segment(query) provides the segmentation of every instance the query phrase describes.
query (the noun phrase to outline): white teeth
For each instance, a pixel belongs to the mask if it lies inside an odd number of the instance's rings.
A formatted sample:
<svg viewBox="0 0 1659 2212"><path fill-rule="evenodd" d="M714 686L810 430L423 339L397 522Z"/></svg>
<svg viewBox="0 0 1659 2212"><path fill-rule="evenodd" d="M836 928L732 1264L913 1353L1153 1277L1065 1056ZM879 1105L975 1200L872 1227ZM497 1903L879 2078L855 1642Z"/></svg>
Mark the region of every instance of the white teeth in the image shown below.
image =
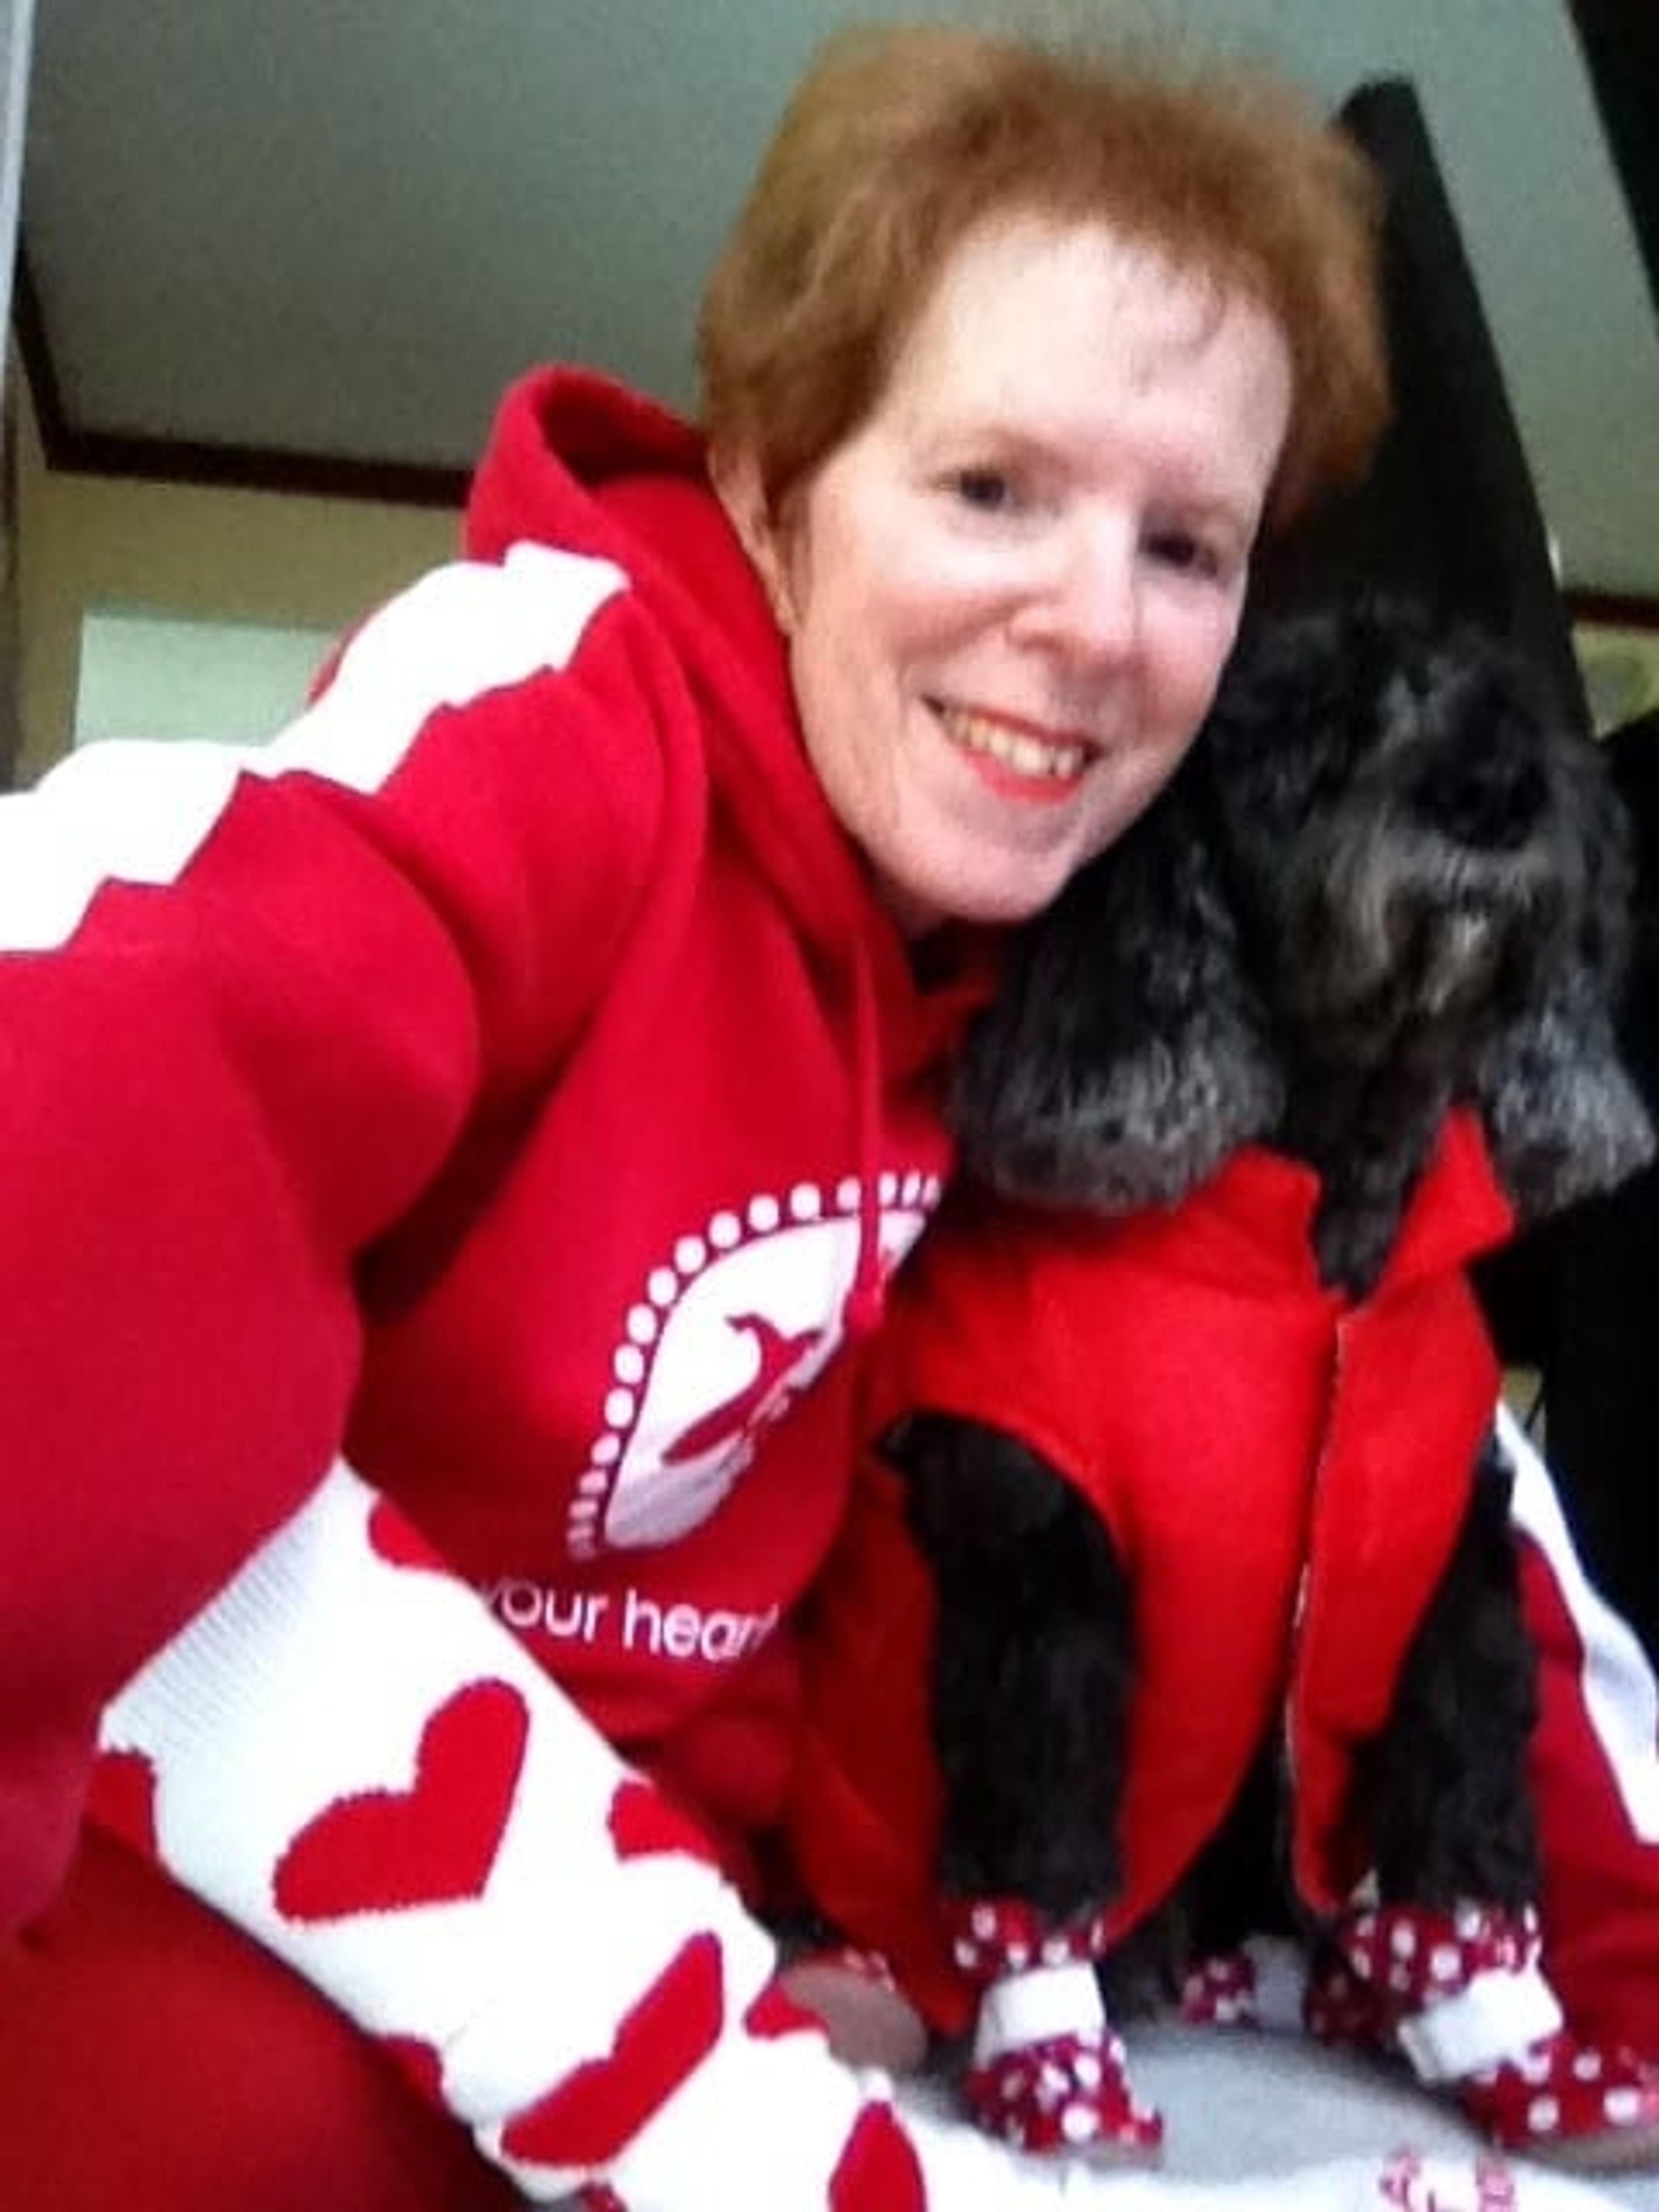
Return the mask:
<svg viewBox="0 0 1659 2212"><path fill-rule="evenodd" d="M1051 744L954 708L940 708L940 719L952 740L969 750L988 756L1026 776L1064 780L1077 777L1086 765L1087 750L1079 744Z"/></svg>

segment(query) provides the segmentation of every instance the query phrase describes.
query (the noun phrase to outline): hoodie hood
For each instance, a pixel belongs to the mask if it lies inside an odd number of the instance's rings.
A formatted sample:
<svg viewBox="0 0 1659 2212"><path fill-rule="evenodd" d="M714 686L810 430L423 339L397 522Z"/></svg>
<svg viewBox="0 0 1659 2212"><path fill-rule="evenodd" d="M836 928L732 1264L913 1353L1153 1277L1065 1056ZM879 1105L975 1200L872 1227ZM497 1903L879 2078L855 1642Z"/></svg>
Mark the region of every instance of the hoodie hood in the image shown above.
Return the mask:
<svg viewBox="0 0 1659 2212"><path fill-rule="evenodd" d="M872 894L860 860L834 816L799 738L784 644L757 576L710 484L705 442L698 430L652 401L589 372L555 368L529 375L507 394L468 503L465 541L469 556L495 562L520 541L550 544L615 562L664 630L704 707L709 771L717 793L815 949L838 951L854 935L886 969L895 962L908 974L902 938Z"/></svg>
<svg viewBox="0 0 1659 2212"><path fill-rule="evenodd" d="M846 1012L857 1068L858 1153L868 1210L848 1327L866 1327L880 1304L876 1157L884 1076L900 1076L938 1055L988 990L988 963L975 959L966 981L924 994L916 988L903 938L874 894L860 856L835 817L804 747L793 706L786 647L756 572L710 483L706 442L696 428L653 402L590 372L554 367L526 376L506 395L467 507L465 547L471 557L499 561L516 542L550 544L616 563L665 635L702 707L712 792L794 921L826 996Z"/></svg>
<svg viewBox="0 0 1659 2212"><path fill-rule="evenodd" d="M787 682L781 642L754 573L711 490L704 440L694 427L645 397L587 371L554 368L534 372L507 392L472 487L465 519L465 548L472 557L497 561L519 541L552 544L617 562L654 601L665 590L670 601L687 595L744 657L746 672L775 698Z"/></svg>

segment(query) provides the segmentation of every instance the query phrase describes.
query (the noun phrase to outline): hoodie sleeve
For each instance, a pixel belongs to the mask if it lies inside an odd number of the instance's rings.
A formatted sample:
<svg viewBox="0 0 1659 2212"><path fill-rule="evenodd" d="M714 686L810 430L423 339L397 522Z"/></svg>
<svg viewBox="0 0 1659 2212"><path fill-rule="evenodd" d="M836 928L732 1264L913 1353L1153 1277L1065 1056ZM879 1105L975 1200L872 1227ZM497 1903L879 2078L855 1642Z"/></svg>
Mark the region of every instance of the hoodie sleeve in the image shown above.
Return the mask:
<svg viewBox="0 0 1659 2212"><path fill-rule="evenodd" d="M1545 1921L1550 1975L1576 2031L1659 2059L1659 1681L1642 1640L1593 1588L1575 1549L1569 1519L1544 1460L1507 1408L1500 1408L1498 1435L1513 1470L1512 1516L1519 1537L1522 1599L1537 1655L1539 1716L1531 1746L1530 1779L1543 1848Z"/></svg>
<svg viewBox="0 0 1659 2212"><path fill-rule="evenodd" d="M900 2108L885 2076L853 2074L830 2059L817 2025L775 1986L771 1942L744 1911L697 1833L587 1725L469 1590L453 1582L387 1504L338 1464L307 1502L116 1701L105 1721L106 1774L128 1836L329 1996L383 2044L530 2200L684 2212L716 2202L735 2212L1035 2212L1069 2206L1115 2212L1249 2212L1302 2203L1323 2212L1586 2212L1597 2201L1479 2160L1353 2160L1240 2189L1024 2159L934 2112ZM383 1657L374 1670L339 1663L367 1642Z"/></svg>
<svg viewBox="0 0 1659 2212"><path fill-rule="evenodd" d="M524 546L497 564L458 564L428 577L357 632L319 700L267 749L112 743L73 756L35 791L0 799L0 1300L8 1316L0 1397L0 1927L19 1922L50 1893L68 1854L100 1705L308 1493L338 1449L361 1352L355 1261L433 1179L471 1115L541 1079L599 987L643 883L665 872L654 841L678 743L662 647L611 563Z"/></svg>

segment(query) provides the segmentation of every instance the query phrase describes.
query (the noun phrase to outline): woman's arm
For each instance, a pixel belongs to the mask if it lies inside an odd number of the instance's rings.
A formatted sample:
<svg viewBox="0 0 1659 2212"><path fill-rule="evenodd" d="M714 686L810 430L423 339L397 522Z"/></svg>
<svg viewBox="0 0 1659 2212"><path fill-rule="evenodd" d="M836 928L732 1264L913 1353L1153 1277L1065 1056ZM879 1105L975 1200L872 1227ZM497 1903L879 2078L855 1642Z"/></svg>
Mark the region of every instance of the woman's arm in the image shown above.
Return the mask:
<svg viewBox="0 0 1659 2212"><path fill-rule="evenodd" d="M320 699L268 749L103 744L74 756L36 791L0 800L0 1294L7 1316L0 1397L0 1927L21 1919L50 1893L68 1854L100 1705L310 1492L339 1447L362 1351L353 1273L359 1253L427 1188L471 1114L540 1080L590 1003L651 866L663 731L650 714L623 727L617 663L634 615L613 567L523 548L498 567L463 564L428 576L356 634ZM603 711L588 672L597 660L609 678Z"/></svg>

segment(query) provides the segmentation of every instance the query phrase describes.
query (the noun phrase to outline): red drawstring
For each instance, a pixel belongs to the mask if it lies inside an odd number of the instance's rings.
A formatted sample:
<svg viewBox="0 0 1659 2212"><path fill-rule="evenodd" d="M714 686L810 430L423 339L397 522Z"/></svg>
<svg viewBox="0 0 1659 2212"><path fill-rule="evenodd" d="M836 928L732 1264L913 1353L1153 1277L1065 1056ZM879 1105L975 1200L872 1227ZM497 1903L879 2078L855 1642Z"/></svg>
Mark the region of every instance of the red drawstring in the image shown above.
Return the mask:
<svg viewBox="0 0 1659 2212"><path fill-rule="evenodd" d="M856 1096L854 1140L859 1191L857 1250L852 1285L843 1303L842 1318L846 1338L853 1342L873 1334L884 1311L885 1297L882 1249L878 1146L881 1122L879 1035L873 982L868 962L861 957L853 963L854 1079Z"/></svg>

